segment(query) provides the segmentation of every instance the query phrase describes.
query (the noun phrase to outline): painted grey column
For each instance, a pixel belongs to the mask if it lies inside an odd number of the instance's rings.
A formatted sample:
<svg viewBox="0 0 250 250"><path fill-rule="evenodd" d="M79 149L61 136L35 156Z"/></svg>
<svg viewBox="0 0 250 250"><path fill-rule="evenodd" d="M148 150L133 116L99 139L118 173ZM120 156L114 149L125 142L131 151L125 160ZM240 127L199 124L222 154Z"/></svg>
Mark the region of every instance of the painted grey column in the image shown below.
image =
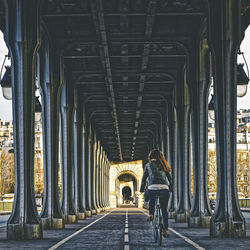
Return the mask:
<svg viewBox="0 0 250 250"><path fill-rule="evenodd" d="M100 181L99 189L100 199L100 206L102 210L103 211L104 211L103 196L103 173L104 175L103 170L103 149L101 143L100 146L99 162L101 163L99 163L100 171L99 175Z"/></svg>
<svg viewBox="0 0 250 250"><path fill-rule="evenodd" d="M81 163L80 161L81 166L79 172L79 187L80 189L79 196L80 194L79 201L81 204L80 203L79 208L80 206L85 214L85 218L87 215L87 180L86 182L87 174L87 167L86 163L87 159L87 154L86 147L87 149L86 133L85 128L83 122L81 125L81 138L82 142L81 153Z"/></svg>
<svg viewBox="0 0 250 250"><path fill-rule="evenodd" d="M190 205L189 188L190 187L189 182L189 123L190 125L189 118L188 90L184 76L183 93L178 92L178 99L177 103L178 131L178 188L179 186L178 206L176 211L175 220L177 222L188 222L189 216Z"/></svg>
<svg viewBox="0 0 250 250"><path fill-rule="evenodd" d="M94 209L96 213L98 213L100 212L97 206L96 193L96 184L97 178L96 177L97 171L96 157L97 147L97 143L96 136L93 132L93 138L92 155L92 167L91 165L92 171L92 206Z"/></svg>
<svg viewBox="0 0 250 250"><path fill-rule="evenodd" d="M189 227L209 227L210 223L211 214L212 214L208 199L207 174L208 146L207 137L208 125L207 127L208 119L207 103L208 83L209 77L207 72L209 68L208 61L208 53L207 46L205 38L201 43L200 58L200 79L199 84L194 78L195 85L192 89L195 93L193 91L192 104L192 120L193 148L195 149L193 153L194 179L194 188L193 201L190 213ZM197 63L193 63L193 65L197 65Z"/></svg>
<svg viewBox="0 0 250 250"><path fill-rule="evenodd" d="M14 136L15 188L15 195L12 212L7 223L7 240L26 239L38 239L43 237L42 225L37 213L34 195L34 136L35 90L35 74L36 56L40 41L40 14L39 1L4 0L6 17L5 37L4 37L10 52L12 69L12 93Z"/></svg>
<svg viewBox="0 0 250 250"><path fill-rule="evenodd" d="M99 200L99 184L100 186L99 179L100 168L99 165L99 155L100 151L99 149L100 145L100 141L96 139L96 145L95 160L96 158L95 163L96 161L95 166L96 171L95 180L95 193L96 199L97 213L100 213L101 211Z"/></svg>
<svg viewBox="0 0 250 250"><path fill-rule="evenodd" d="M74 206L73 197L72 178L73 180L72 171L73 173L72 149L72 145L73 123L73 115L72 100L69 99L69 93L67 87L65 82L62 87L61 98L61 124L62 134L61 138L62 138L61 142L62 148L62 187L62 210L65 221L65 223L77 223L77 218Z"/></svg>
<svg viewBox="0 0 250 250"><path fill-rule="evenodd" d="M216 143L217 169L217 188L216 205L214 213L211 218L210 233L211 237L245 237L246 233L246 227L245 220L240 210L237 194L236 175L236 84L236 64L237 52L240 42L242 33L240 32L241 26L241 1L235 0L219 0L215 1L209 0L209 44L212 52L214 71L215 111Z"/></svg>
<svg viewBox="0 0 250 250"><path fill-rule="evenodd" d="M105 180L105 186L104 184L105 189L104 193L105 197L105 206L108 207L108 201L109 203L108 198L108 165L106 153L104 154L105 164L105 178L104 182Z"/></svg>
<svg viewBox="0 0 250 250"><path fill-rule="evenodd" d="M107 198L106 194L107 190L106 184L107 186L107 171L106 156L104 151L103 156L103 162L104 174L103 185L104 191L103 189L104 203L105 209L107 206Z"/></svg>
<svg viewBox="0 0 250 250"><path fill-rule="evenodd" d="M82 135L82 110L80 107L79 98L77 95L77 91L75 88L74 94L75 110L74 131L74 167L74 193L75 191L74 198L76 213L78 219L85 219L85 210L83 202L83 192L82 183L83 179L82 158L83 157L82 150L82 142L83 144Z"/></svg>
<svg viewBox="0 0 250 250"><path fill-rule="evenodd" d="M177 207L177 196L178 192L177 179L177 117L175 108L172 106L174 105L170 100L169 104L170 108L169 109L169 115L168 115L170 123L169 122L170 128L169 127L170 135L170 165L172 169L172 175L173 191L170 196L169 207L169 217L173 219L175 216L176 211Z"/></svg>
<svg viewBox="0 0 250 250"><path fill-rule="evenodd" d="M91 155L91 144L92 142L90 134L87 134L87 132L86 128L84 126L84 139L85 149L85 153L84 164L85 162L84 171L85 178L84 181L86 206L86 216L91 218L92 214L91 193L91 171L90 167ZM88 132L89 133L91 133L90 129Z"/></svg>
<svg viewBox="0 0 250 250"><path fill-rule="evenodd" d="M88 208L91 213L91 215L96 214L96 211L94 206L93 205L94 201L93 200L93 191L94 193L93 184L93 141L91 128L89 125L89 130L88 147Z"/></svg>
<svg viewBox="0 0 250 250"><path fill-rule="evenodd" d="M108 158L107 159L107 193L106 191L107 197L107 206L110 207L109 193L110 187L110 164Z"/></svg>
<svg viewBox="0 0 250 250"><path fill-rule="evenodd" d="M59 51L54 50L53 56L49 50L49 44L45 36L39 51L40 59L40 83L42 91L43 127L43 140L44 162L44 196L41 217L43 228L60 229L64 229L64 222L59 202L58 177L58 173L59 167L58 159L59 143L58 145L59 135L58 131L59 127L59 106L57 100L57 94L60 87L60 70L61 64Z"/></svg>

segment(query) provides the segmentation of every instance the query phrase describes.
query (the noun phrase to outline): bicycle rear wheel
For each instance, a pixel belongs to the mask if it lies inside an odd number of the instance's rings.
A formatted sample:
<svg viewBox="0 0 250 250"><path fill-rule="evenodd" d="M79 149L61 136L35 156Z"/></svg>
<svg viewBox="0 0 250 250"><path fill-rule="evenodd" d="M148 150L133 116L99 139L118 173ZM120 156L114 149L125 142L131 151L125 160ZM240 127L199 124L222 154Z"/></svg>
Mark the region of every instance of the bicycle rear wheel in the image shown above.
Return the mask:
<svg viewBox="0 0 250 250"><path fill-rule="evenodd" d="M163 230L163 226L164 225L160 224L158 230L158 239L157 237L158 246L161 246L162 242Z"/></svg>
<svg viewBox="0 0 250 250"><path fill-rule="evenodd" d="M154 242L156 243L158 240L158 229L154 227L153 226L153 230Z"/></svg>

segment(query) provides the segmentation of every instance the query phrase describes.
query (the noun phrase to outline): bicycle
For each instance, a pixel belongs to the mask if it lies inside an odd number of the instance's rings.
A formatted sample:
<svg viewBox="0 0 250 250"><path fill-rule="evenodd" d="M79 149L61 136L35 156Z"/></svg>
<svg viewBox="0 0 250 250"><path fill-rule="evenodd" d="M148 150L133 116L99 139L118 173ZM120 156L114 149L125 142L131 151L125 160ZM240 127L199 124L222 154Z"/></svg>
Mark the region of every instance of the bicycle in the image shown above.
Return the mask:
<svg viewBox="0 0 250 250"><path fill-rule="evenodd" d="M155 208L153 222L152 220L153 234L155 243L158 242L158 246L161 246L162 242L163 230L163 220L162 211L160 205L160 196L156 196L155 203Z"/></svg>

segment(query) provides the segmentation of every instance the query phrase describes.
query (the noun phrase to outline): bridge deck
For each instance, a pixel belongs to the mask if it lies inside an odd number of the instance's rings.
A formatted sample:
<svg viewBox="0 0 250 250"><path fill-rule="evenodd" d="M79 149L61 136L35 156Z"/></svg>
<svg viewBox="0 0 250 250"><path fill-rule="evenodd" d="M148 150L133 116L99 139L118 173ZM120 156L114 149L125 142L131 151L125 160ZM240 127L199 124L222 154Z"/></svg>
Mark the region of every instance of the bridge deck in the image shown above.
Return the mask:
<svg viewBox="0 0 250 250"><path fill-rule="evenodd" d="M161 248L154 243L150 224L146 220L147 211L142 209L132 208L119 208L102 213L85 220L81 220L76 224L67 224L65 230L44 230L44 239L40 240L6 241L6 227L0 228L0 249L76 249L110 249L114 250L119 249L193 249L242 249L249 249L250 241L250 213L244 213L247 223L247 237L244 239L213 239L209 237L209 229L193 229L187 228L187 223L176 223L170 218L170 237L164 240ZM128 231L125 226L126 213L128 218Z"/></svg>

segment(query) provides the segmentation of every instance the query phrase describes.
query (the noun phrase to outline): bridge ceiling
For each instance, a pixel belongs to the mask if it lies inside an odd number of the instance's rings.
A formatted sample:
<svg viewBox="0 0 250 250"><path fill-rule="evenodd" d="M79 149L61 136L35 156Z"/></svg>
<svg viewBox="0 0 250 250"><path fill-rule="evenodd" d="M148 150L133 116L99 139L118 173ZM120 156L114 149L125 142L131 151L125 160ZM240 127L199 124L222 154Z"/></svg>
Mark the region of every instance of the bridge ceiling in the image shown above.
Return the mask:
<svg viewBox="0 0 250 250"><path fill-rule="evenodd" d="M127 161L140 159L144 157L148 145L164 120L169 99L173 95L177 79L187 61L187 47L198 33L202 22L205 16L205 6L203 1L165 0L99 0L63 1L49 0L44 2L42 9L42 16L54 41L65 48L63 53L65 66L70 73L71 79L68 84L76 87L86 111L87 116L91 118L92 124L107 152L110 160L117 161L122 160Z"/></svg>
<svg viewBox="0 0 250 250"><path fill-rule="evenodd" d="M165 118L168 103L176 91L176 85L185 65L188 67L188 60L194 40L205 30L206 24L207 0L67 0L43 0L42 5L42 18L52 41L58 47L63 48L64 66L70 77L67 82L72 88L76 88L86 114L89 118L111 161L129 161L143 158L149 144ZM242 14L245 28L249 23L249 1L243 1ZM2 30L4 20L0 19L1 28ZM3 9L0 4L0 14Z"/></svg>

